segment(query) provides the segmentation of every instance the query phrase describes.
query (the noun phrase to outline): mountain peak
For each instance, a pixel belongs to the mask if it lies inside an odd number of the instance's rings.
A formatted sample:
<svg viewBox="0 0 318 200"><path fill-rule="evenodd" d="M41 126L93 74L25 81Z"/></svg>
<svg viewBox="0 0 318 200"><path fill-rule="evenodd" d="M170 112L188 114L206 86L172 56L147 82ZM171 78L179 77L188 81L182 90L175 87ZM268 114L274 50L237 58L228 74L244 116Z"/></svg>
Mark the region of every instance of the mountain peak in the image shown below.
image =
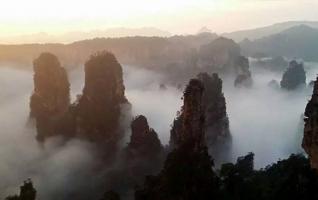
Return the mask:
<svg viewBox="0 0 318 200"><path fill-rule="evenodd" d="M236 31L230 33L226 33L222 34L224 36L232 39L238 42L240 42L246 38L253 41L261 38L280 33L291 28L301 26L305 26L313 28L318 28L318 21L288 21L286 22L276 23L272 25L251 29Z"/></svg>
<svg viewBox="0 0 318 200"><path fill-rule="evenodd" d="M281 32L283 33L287 33L291 34L300 33L298 34L302 33L315 32L315 34L318 30L318 29L317 29L305 24L299 24L301 25L297 25L287 29Z"/></svg>
<svg viewBox="0 0 318 200"><path fill-rule="evenodd" d="M199 28L198 34L205 33L212 33L212 30L205 26L203 27L200 29Z"/></svg>

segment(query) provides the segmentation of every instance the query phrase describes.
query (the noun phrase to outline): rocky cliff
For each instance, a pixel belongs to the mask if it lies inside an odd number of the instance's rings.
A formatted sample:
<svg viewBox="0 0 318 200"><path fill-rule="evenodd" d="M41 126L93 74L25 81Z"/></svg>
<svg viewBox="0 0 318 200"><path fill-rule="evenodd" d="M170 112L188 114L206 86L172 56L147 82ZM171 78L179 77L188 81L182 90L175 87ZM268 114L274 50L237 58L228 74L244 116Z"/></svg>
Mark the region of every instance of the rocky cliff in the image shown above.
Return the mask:
<svg viewBox="0 0 318 200"><path fill-rule="evenodd" d="M169 153L164 165L163 169L158 176L151 176L147 177L144 186L136 190L135 197L136 200L163 200L186 199L196 199L200 200L207 199L212 199L215 197L217 188L216 185L216 177L212 169L213 164L208 152L205 144L204 117L204 110L202 106L203 93L204 89L201 81L197 79L192 79L184 91L184 104L179 119L183 119L178 122L178 129L173 130L171 133L171 143L174 147L171 153Z"/></svg>
<svg viewBox="0 0 318 200"><path fill-rule="evenodd" d="M33 184L31 180L29 179L25 181L24 182L22 186L20 186L20 191L19 195L15 195L6 197L5 200L35 200L37 195L36 196L37 192L36 190L33 186Z"/></svg>
<svg viewBox="0 0 318 200"><path fill-rule="evenodd" d="M229 120L227 115L226 106L226 101L222 89L222 81L217 74L210 75L206 73L202 73L198 75L198 79L203 83L204 89L202 100L202 105L204 110L205 116L205 124L206 140L209 151L212 156L217 162L222 161L228 157L231 149L231 135L229 127Z"/></svg>
<svg viewBox="0 0 318 200"><path fill-rule="evenodd" d="M156 132L151 128L149 127L148 122L145 116L140 115L140 116L135 117L131 123L131 135L130 140L128 144L119 154L115 163L108 172L105 178L106 182L106 188L110 188L116 191L121 191L121 196L131 196L131 192L133 192L133 188L137 185L141 185L146 176L153 175L158 173L162 167L165 157L165 153L164 148L161 143Z"/></svg>
<svg viewBox="0 0 318 200"><path fill-rule="evenodd" d="M234 82L234 86L237 87L242 87L240 86L247 87L251 87L253 83L252 78L251 71L250 73L249 66L249 62L248 58L247 58L243 56L239 56L236 60L235 63L236 69L235 67L237 76Z"/></svg>
<svg viewBox="0 0 318 200"><path fill-rule="evenodd" d="M123 82L123 74L121 65L118 62L114 55L108 52L98 52L90 57L90 58L85 64L85 85L82 94L75 105L73 105L75 111L76 127L77 135L78 135L92 141L101 142L108 142L112 143L120 138L120 133L118 133L119 124L119 120L121 113L121 105L128 103L128 102L124 94L125 90Z"/></svg>
<svg viewBox="0 0 318 200"><path fill-rule="evenodd" d="M207 145L209 149L209 152L217 162L220 162L228 159L231 149L231 136L229 128L229 122L226 110L226 102L222 90L222 81L217 74L210 75L206 73L200 73L197 79L193 79L185 91L183 101L184 99L184 104L176 119L174 120L170 137L170 145L171 149L177 147L182 141L192 137L201 138L201 142ZM200 106L195 109L192 105L199 102ZM190 123L192 128L197 128L192 131L187 127ZM200 136L205 132L204 137ZM191 90L191 93L187 92ZM203 130L199 129L203 127ZM199 136L195 135L199 133Z"/></svg>
<svg viewBox="0 0 318 200"><path fill-rule="evenodd" d="M126 149L125 162L126 170L130 172L128 178L132 179L135 184L139 184L143 181L145 176L154 174L158 173L161 168L164 161L165 154L164 149L159 139L157 133L153 129L149 127L146 117L140 115L133 120L131 124L131 130L132 132L130 140Z"/></svg>
<svg viewBox="0 0 318 200"><path fill-rule="evenodd" d="M302 63L298 63L298 62L294 60L289 63L289 67L288 68L283 75L280 85L281 85L281 88L288 90L294 90L300 87L303 87L306 83L306 73L304 69L304 67Z"/></svg>
<svg viewBox="0 0 318 200"><path fill-rule="evenodd" d="M116 144L124 131L120 130L120 117L122 117L122 108L126 105L130 106L124 94L125 90L123 82L123 75L122 68L113 54L106 52L98 52L90 57L90 58L85 64L85 85L82 93L74 104L70 105L69 83L67 77L66 71L61 66L56 56L49 53L41 54L39 58L34 61L34 92L31 98L31 117L35 118L38 136L38 140L41 141L50 136L59 135L70 137L80 137L94 142Z"/></svg>
<svg viewBox="0 0 318 200"><path fill-rule="evenodd" d="M152 158L163 152L163 147L159 139L157 134L154 130L149 127L148 122L145 116L141 115L136 117L135 117L131 124L131 129L132 135L131 133L130 141L128 144L128 150L130 155L133 156L135 155L139 157L141 156L144 157L148 157Z"/></svg>
<svg viewBox="0 0 318 200"><path fill-rule="evenodd" d="M70 102L70 86L66 72L55 55L48 53L42 53L38 58L34 60L34 91L31 97L30 104L30 117L35 119L36 126L37 130L37 140L42 141L48 137L53 136L58 134L58 128L60 121L68 110Z"/></svg>
<svg viewBox="0 0 318 200"><path fill-rule="evenodd" d="M240 46L236 43L233 40L222 37L220 37L207 44L201 46L200 49L199 54L201 65L205 66L206 65L215 68L219 68L227 72L234 72L235 70L234 64L236 59L240 56Z"/></svg>
<svg viewBox="0 0 318 200"><path fill-rule="evenodd" d="M222 37L220 37L208 44L201 46L199 52L199 63L203 69L209 72L214 72L237 75L248 74L249 70L249 62L247 58L241 55L241 50L239 45L232 40Z"/></svg>
<svg viewBox="0 0 318 200"><path fill-rule="evenodd" d="M305 150L309 157L311 164L312 168L318 169L318 116L318 77L314 85L313 93L311 99L308 103L305 110L304 117L305 124L304 129L304 135L302 145L303 149Z"/></svg>
<svg viewBox="0 0 318 200"><path fill-rule="evenodd" d="M205 128L204 124L205 116L205 112L202 104L203 96L204 86L200 80L196 79L192 79L189 84L186 88L184 92L183 105L179 114L173 124L171 132L170 141L170 146L173 148L177 148L181 145L188 143L191 143L198 148L205 145L205 136L204 132Z"/></svg>

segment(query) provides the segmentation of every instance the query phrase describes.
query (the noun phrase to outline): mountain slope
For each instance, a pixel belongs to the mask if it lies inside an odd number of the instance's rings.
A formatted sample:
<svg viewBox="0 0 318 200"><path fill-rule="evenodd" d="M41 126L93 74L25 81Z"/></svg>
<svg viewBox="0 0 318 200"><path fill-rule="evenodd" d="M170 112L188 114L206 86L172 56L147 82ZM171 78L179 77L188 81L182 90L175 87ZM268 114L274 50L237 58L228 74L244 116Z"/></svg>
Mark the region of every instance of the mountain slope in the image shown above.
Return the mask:
<svg viewBox="0 0 318 200"><path fill-rule="evenodd" d="M269 35L271 36L261 38L254 41L250 41L246 40L240 43L244 53L250 56L260 55L273 56L283 56L289 58L300 58L306 61L318 61L318 29L316 29L306 25L298 25L283 31L277 34Z"/></svg>
<svg viewBox="0 0 318 200"><path fill-rule="evenodd" d="M229 38L230 38L238 42L239 42L245 39L254 40L271 35L276 34L293 27L296 26L301 25L305 25L309 26L313 28L318 28L318 21L291 21L287 22L279 23L272 25L268 26L254 29L245 30L237 31L229 33L224 33L223 36Z"/></svg>

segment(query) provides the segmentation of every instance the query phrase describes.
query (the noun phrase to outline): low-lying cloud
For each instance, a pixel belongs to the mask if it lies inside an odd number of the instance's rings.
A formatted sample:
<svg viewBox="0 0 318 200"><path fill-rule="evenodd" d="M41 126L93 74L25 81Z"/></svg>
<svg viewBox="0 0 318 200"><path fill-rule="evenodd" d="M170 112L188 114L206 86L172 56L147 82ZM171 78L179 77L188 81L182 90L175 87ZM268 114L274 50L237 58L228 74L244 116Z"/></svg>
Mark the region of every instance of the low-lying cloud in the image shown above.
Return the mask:
<svg viewBox="0 0 318 200"><path fill-rule="evenodd" d="M95 190L96 183L103 182L98 180L100 161L96 158L94 145L78 140L71 140L65 144L61 142L59 138L51 138L43 147L36 142L34 128L28 124L29 106L29 98L33 88L33 72L20 70L1 66L0 71L0 155L1 159L0 166L0 196L2 200L6 195L16 193L18 188L22 181L31 177L38 191L39 199L64 199L76 194L80 195L85 194L88 199L95 195L89 193ZM255 152L256 167L263 167L279 159L287 158L291 153L300 152L301 132L301 116L311 93L310 89L294 92L286 92L268 87L267 83L273 79L280 81L281 75L262 71L253 70L254 87L250 89L238 89L233 87L233 81L224 81L224 92L226 99L231 131L233 136L233 160L249 152ZM150 125L158 134L163 144L167 144L170 136L170 126L182 104L182 91L168 85L166 89L160 89L159 85L163 83L163 77L151 71L124 65L124 80L126 87L126 95L132 105L132 112L134 116L141 114L147 117ZM77 95L81 93L84 78L83 67L69 72L73 101ZM307 81L313 80L316 74L315 63L308 64Z"/></svg>

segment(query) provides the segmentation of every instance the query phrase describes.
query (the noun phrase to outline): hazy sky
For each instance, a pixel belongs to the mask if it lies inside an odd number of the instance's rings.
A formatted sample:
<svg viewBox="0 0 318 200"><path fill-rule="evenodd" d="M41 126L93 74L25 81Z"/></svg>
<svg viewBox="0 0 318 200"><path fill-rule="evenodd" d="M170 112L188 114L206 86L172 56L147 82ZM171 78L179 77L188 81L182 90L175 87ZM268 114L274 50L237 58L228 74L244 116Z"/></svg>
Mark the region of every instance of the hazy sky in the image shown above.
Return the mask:
<svg viewBox="0 0 318 200"><path fill-rule="evenodd" d="M105 29L113 27L139 27L150 26L160 28L175 33L191 33L196 32L201 27L206 26L217 32L223 32L256 27L284 21L295 20L318 20L318 16L317 12L318 4L318 0L27 0L7 0L1 2L0 19L0 35L15 35L39 32L46 32L55 34L72 31L87 31L97 29Z"/></svg>

